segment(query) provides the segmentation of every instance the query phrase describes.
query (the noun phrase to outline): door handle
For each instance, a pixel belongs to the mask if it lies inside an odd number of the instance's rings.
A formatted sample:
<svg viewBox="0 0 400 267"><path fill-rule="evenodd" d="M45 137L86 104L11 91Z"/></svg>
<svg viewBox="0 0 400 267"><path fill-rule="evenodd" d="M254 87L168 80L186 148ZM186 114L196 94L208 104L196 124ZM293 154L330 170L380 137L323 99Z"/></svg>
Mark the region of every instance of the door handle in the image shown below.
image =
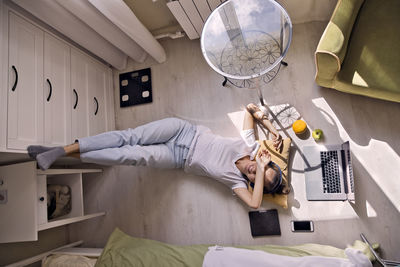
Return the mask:
<svg viewBox="0 0 400 267"><path fill-rule="evenodd" d="M73 109L76 109L78 102L78 94L76 90L74 88L73 91L75 95L76 99L75 103L73 107Z"/></svg>
<svg viewBox="0 0 400 267"><path fill-rule="evenodd" d="M52 95L52 85L49 79L46 79L47 83L49 84L49 88L50 88L49 94L47 98L47 102L49 102Z"/></svg>
<svg viewBox="0 0 400 267"><path fill-rule="evenodd" d="M14 91L15 91L16 87L18 83L18 73L14 65L12 65L12 69L14 70L15 74L15 81L13 86L11 90Z"/></svg>
<svg viewBox="0 0 400 267"><path fill-rule="evenodd" d="M99 107L99 105L98 101L96 97L94 97L94 101L96 102L96 109L94 115L97 115Z"/></svg>

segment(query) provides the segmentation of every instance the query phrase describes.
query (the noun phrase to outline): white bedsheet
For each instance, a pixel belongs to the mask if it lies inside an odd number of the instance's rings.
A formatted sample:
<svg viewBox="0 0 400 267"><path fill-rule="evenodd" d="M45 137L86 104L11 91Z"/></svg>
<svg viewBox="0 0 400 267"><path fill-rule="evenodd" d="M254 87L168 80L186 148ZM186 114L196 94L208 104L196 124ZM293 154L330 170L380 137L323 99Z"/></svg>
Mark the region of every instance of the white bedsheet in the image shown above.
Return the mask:
<svg viewBox="0 0 400 267"><path fill-rule="evenodd" d="M355 249L349 248L345 250L348 259L330 257L314 256L294 257L277 255L257 250L251 250L228 247L212 246L214 247L210 247L204 258L203 267L241 267L245 266L260 267L315 267L319 266L328 267L372 267L372 265L368 258L360 251Z"/></svg>

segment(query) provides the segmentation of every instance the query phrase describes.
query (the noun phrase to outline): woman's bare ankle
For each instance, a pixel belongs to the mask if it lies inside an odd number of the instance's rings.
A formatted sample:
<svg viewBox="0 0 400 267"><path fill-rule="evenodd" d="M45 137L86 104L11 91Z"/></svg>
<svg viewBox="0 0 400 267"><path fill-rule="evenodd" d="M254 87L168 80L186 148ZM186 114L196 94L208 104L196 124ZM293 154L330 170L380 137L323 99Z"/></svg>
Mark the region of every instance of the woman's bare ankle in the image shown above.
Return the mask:
<svg viewBox="0 0 400 267"><path fill-rule="evenodd" d="M73 154L74 153L78 153L80 152L79 147L79 143L77 142L72 144L71 144L63 147L66 154L67 155Z"/></svg>

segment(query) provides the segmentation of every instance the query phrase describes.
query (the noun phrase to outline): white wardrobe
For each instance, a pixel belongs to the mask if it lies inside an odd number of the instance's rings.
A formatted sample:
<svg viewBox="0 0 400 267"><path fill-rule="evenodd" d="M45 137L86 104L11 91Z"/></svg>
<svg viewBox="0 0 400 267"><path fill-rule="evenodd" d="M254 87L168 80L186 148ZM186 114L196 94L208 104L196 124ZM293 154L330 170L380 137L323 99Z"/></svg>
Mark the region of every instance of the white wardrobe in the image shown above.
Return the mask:
<svg viewBox="0 0 400 267"><path fill-rule="evenodd" d="M1 110L0 117L0 151L7 152L25 152L27 146L33 144L41 144L53 146L64 145L72 142L77 138L92 135L114 129L114 118L112 76L111 68L83 51L3 4L1 12L1 22L2 80L0 92L0 102Z"/></svg>

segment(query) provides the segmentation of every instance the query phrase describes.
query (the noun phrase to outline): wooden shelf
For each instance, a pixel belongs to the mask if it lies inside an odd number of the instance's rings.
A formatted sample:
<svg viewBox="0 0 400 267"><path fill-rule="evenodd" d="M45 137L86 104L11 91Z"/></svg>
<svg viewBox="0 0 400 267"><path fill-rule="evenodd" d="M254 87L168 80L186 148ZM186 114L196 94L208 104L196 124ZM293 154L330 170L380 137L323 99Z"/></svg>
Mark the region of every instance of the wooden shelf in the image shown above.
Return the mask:
<svg viewBox="0 0 400 267"><path fill-rule="evenodd" d="M52 221L45 224L39 225L38 226L38 231L40 231L56 227L73 223L85 220L90 219L101 216L103 216L107 213L103 212L99 212L101 213L96 213L78 217L70 218L59 220Z"/></svg>
<svg viewBox="0 0 400 267"><path fill-rule="evenodd" d="M87 173L100 173L104 170L100 169L48 169L44 171L38 169L37 172L38 175L49 175L68 174Z"/></svg>
<svg viewBox="0 0 400 267"><path fill-rule="evenodd" d="M5 204L0 205L0 214L4 215L1 220L1 226L5 229L4 234L0 235L0 243L31 241L38 240L38 231L44 230L90 219L105 215L105 212L98 212L90 214L85 214L84 207L84 188L83 184L84 176L88 173L101 173L103 169L50 169L45 171L37 170L35 161L9 165L0 167L0 175L3 181L1 188L2 192L7 192L7 198ZM67 186L70 191L70 202L71 210L65 215L48 220L48 211L47 202L49 185L53 185L60 186L52 189L58 191L63 186Z"/></svg>

